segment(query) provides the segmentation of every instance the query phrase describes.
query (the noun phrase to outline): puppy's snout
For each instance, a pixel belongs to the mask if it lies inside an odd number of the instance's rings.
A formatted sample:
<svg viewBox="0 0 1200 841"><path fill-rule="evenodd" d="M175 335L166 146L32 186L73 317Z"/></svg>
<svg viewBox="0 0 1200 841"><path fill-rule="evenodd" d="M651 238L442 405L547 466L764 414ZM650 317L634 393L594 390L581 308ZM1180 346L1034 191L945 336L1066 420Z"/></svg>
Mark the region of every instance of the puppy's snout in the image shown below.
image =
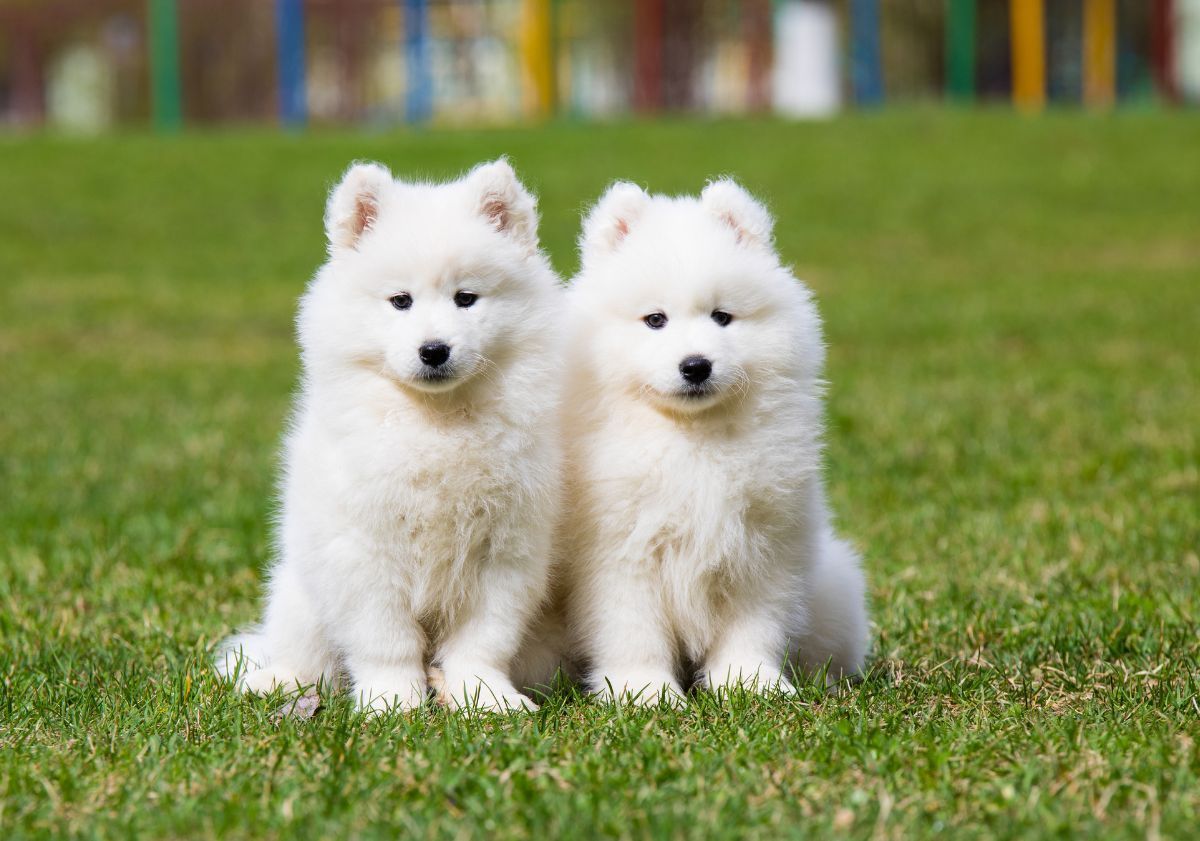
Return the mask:
<svg viewBox="0 0 1200 841"><path fill-rule="evenodd" d="M697 385L701 384L709 378L712 372L712 364L710 360L702 356L689 356L680 363L680 373L687 382Z"/></svg>
<svg viewBox="0 0 1200 841"><path fill-rule="evenodd" d="M418 350L418 355L420 359L425 365L436 368L445 363L449 358L451 353L451 349L449 345L443 342L437 341L431 341L421 345Z"/></svg>

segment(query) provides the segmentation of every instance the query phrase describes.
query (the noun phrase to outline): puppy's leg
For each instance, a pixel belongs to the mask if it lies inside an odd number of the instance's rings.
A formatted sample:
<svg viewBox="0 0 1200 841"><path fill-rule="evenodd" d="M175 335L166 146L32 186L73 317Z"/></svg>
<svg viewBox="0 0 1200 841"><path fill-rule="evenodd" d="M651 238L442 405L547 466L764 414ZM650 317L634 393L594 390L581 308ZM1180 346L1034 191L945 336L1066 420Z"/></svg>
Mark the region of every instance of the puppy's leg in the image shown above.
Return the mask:
<svg viewBox="0 0 1200 841"><path fill-rule="evenodd" d="M544 588L541 565L532 565L537 571L491 559L481 575L475 604L460 615L460 621L446 636L435 659L441 668L439 700L450 707L472 711L536 710L538 705L517 690L510 678L509 669L520 645L530 617L541 599Z"/></svg>
<svg viewBox="0 0 1200 841"><path fill-rule="evenodd" d="M245 692L264 694L278 688L297 690L316 684L323 678L333 680L337 670L337 659L323 631L317 609L305 589L295 568L285 560L277 565L271 576L264 620L257 629L230 638L224 642L214 662L218 672L226 677L237 677L237 687Z"/></svg>
<svg viewBox="0 0 1200 841"><path fill-rule="evenodd" d="M818 558L806 581L806 596L800 609L795 610L791 657L799 669L812 674L828 666L827 683L832 685L840 679L861 673L869 645L869 627L864 580L860 556L852 546L828 529L822 538Z"/></svg>
<svg viewBox="0 0 1200 841"><path fill-rule="evenodd" d="M700 679L709 689L724 690L740 687L759 692L781 691L790 693L796 690L783 674L786 652L785 636L786 612L777 594L755 592L738 595L704 662Z"/></svg>
<svg viewBox="0 0 1200 841"><path fill-rule="evenodd" d="M634 564L605 568L589 580L581 581L572 596L574 609L582 628L585 648L593 666L588 687L602 699L652 707L664 700L674 705L682 704L684 691L676 676L677 654L671 630L662 610L658 588L650 575L639 575L630 571Z"/></svg>
<svg viewBox="0 0 1200 841"><path fill-rule="evenodd" d="M421 627L411 616L400 613L391 606L372 600L365 600L360 615L349 621L355 627L348 632L344 630L340 637L348 652L347 665L352 683L352 691L359 708L377 713L392 711L408 711L423 705L427 695L424 661L425 639Z"/></svg>
<svg viewBox="0 0 1200 841"><path fill-rule="evenodd" d="M402 593L381 583L387 579L382 570L375 573L345 578L336 593L337 602L331 606L332 613L338 617L336 624L331 623L330 633L344 653L353 694L360 709L376 713L413 710L423 704L427 696L424 656L426 645L425 635ZM344 556L338 559L340 569L377 570L380 564L368 562L359 564L349 563Z"/></svg>

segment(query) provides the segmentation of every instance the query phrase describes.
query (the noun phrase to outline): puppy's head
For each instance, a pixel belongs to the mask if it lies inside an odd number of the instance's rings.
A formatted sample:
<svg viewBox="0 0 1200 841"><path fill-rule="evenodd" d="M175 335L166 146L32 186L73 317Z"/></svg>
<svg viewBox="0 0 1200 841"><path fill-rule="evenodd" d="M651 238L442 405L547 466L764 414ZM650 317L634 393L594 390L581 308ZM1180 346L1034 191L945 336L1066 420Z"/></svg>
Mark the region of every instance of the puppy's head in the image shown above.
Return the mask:
<svg viewBox="0 0 1200 841"><path fill-rule="evenodd" d="M447 184L407 183L395 180L386 168L374 163L352 165L329 196L325 216L330 258L305 297L300 318L300 333L308 364L315 366L357 366L372 369L406 389L429 393L454 391L491 367L503 365L538 319L538 308L545 296L549 271L538 249L536 203L504 159L479 166L459 180Z"/></svg>
<svg viewBox="0 0 1200 841"><path fill-rule="evenodd" d="M587 367L604 389L623 391L672 412L694 414L729 405L768 383L816 377L824 358L819 321L809 292L781 265L772 244L773 221L767 210L734 181L721 179L710 184L699 198L652 196L631 183L614 183L587 217L581 239L582 268L571 292L579 331L587 336Z"/></svg>

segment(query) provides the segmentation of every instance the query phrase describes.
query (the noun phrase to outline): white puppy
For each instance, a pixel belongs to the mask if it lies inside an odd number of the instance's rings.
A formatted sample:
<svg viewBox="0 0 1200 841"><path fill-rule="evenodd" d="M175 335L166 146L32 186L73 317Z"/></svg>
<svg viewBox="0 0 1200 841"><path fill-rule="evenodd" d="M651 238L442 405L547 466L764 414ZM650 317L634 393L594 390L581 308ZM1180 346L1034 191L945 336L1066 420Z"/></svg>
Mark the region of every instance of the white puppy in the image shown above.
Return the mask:
<svg viewBox="0 0 1200 841"><path fill-rule="evenodd" d="M380 164L355 164L329 196L325 219L330 255L303 297L297 322L305 376L285 448L277 558L272 567L264 620L256 630L228 640L217 660L227 675L244 656L243 689L257 692L347 677L360 704L373 710L414 708L426 699L428 666L438 666L444 701L490 708L534 706L510 681L511 660L546 590L551 531L561 496L556 414L560 365L558 280L538 246L536 204L505 160L479 166L457 182L442 185L399 182Z"/></svg>
<svg viewBox="0 0 1200 841"><path fill-rule="evenodd" d="M765 208L731 180L710 183L699 199L650 196L630 183L615 183L587 217L581 242L582 268L571 289L567 395L568 505L560 540L567 614L594 691L632 696L635 701L656 702L663 691L679 695L694 676L709 687L791 688L784 666L816 671L828 664L830 678L860 672L869 642L864 587L858 554L834 534L822 480L822 373L824 352L820 321L811 294L780 262L772 244L773 221Z"/></svg>

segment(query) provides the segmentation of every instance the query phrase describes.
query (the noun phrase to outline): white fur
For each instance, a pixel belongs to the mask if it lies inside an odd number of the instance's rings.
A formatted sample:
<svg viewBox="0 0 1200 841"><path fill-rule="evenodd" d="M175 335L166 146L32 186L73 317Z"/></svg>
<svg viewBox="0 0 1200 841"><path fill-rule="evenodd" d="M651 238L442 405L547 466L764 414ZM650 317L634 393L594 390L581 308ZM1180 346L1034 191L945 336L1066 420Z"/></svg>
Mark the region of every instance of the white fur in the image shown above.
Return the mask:
<svg viewBox="0 0 1200 841"><path fill-rule="evenodd" d="M822 375L824 352L820 321L811 293L781 264L772 245L772 221L768 211L733 181L723 180L710 184L699 199L650 196L632 184L616 183L589 214L581 240L582 267L570 290L569 377L565 402L568 457L568 503L559 539L567 615L595 692L627 694L637 702L657 702L664 691L677 700L694 676L709 687L790 688L785 665L816 671L828 663L831 678L860 672L869 641L864 586L858 554L833 532L822 480ZM712 360L714 393L684 397L680 362L693 354ZM655 311L668 315L666 327L652 331L642 319ZM710 316L718 308L734 315L731 324L722 328Z"/></svg>
<svg viewBox="0 0 1200 841"><path fill-rule="evenodd" d="M229 640L217 658L218 669L229 675L244 655L241 686L250 692L347 678L360 704L373 710L414 708L427 698L427 667L437 666L444 701L490 708L533 706L510 681L511 659L546 590L551 531L561 497L556 419L560 358L557 324L562 296L556 277L538 248L536 206L506 161L500 159L448 184L401 183L379 164L354 165L330 195L325 219L331 255L303 296L297 323L305 376L285 445L281 511L264 620L255 630ZM452 378L430 382L417 347L434 339L450 344ZM479 294L475 305L461 309L452 298L460 290ZM402 291L412 295L412 308L400 312L388 300Z"/></svg>

